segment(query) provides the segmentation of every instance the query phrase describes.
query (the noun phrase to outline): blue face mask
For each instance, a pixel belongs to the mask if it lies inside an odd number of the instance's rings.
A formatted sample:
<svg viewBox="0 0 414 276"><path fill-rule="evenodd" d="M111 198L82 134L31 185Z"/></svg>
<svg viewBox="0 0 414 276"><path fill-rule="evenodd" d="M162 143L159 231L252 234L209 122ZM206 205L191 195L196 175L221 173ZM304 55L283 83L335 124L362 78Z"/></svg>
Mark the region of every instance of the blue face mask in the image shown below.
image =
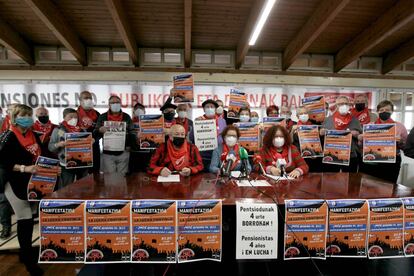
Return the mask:
<svg viewBox="0 0 414 276"><path fill-rule="evenodd" d="M33 118L29 117L18 117L20 118L16 118L15 122L17 122L15 123L23 128L30 128L33 124L34 123Z"/></svg>

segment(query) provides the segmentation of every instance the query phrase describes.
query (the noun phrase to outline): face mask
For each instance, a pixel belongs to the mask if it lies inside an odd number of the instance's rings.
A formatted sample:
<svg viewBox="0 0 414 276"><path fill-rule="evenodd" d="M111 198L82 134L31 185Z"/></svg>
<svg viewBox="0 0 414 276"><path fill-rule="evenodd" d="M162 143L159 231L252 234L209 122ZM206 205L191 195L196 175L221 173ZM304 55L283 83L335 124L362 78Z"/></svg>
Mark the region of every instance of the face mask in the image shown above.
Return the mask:
<svg viewBox="0 0 414 276"><path fill-rule="evenodd" d="M365 103L356 103L355 105L355 109L360 112L361 111L365 109Z"/></svg>
<svg viewBox="0 0 414 276"><path fill-rule="evenodd" d="M15 123L23 128L29 128L33 125L34 121L33 123L33 118L29 117L18 117L20 118L16 118L15 122L17 122Z"/></svg>
<svg viewBox="0 0 414 276"><path fill-rule="evenodd" d="M278 114L274 113L272 113L267 116L269 117L278 117Z"/></svg>
<svg viewBox="0 0 414 276"><path fill-rule="evenodd" d="M226 145L231 147L235 146L237 142L237 138L233 136L227 136L226 135L225 140Z"/></svg>
<svg viewBox="0 0 414 276"><path fill-rule="evenodd" d="M213 117L215 115L216 111L216 109L214 108L205 108L204 111L206 116L209 117Z"/></svg>
<svg viewBox="0 0 414 276"><path fill-rule="evenodd" d="M78 120L77 118L74 118L70 119L68 122L67 120L68 125L73 126L73 127L77 126Z"/></svg>
<svg viewBox="0 0 414 276"><path fill-rule="evenodd" d="M172 121L173 120L175 116L175 112L167 112L169 113L164 113L163 115L165 120L170 121Z"/></svg>
<svg viewBox="0 0 414 276"><path fill-rule="evenodd" d="M178 113L178 117L182 119L186 118L187 116L187 112L185 111L179 111Z"/></svg>
<svg viewBox="0 0 414 276"><path fill-rule="evenodd" d="M86 99L82 100L81 104L84 109L89 109L93 108L93 103L92 99Z"/></svg>
<svg viewBox="0 0 414 276"><path fill-rule="evenodd" d="M137 109L134 111L134 115L139 118L140 115L144 115L145 114L144 110L140 109Z"/></svg>
<svg viewBox="0 0 414 276"><path fill-rule="evenodd" d="M303 114L299 115L299 120L303 123L307 122L309 118L309 115L307 114Z"/></svg>
<svg viewBox="0 0 414 276"><path fill-rule="evenodd" d="M345 115L347 114L349 110L349 106L347 105L342 105L340 106L339 106L338 110L341 115Z"/></svg>
<svg viewBox="0 0 414 276"><path fill-rule="evenodd" d="M240 115L239 118L240 122L249 122L250 120L250 116L246 115Z"/></svg>
<svg viewBox="0 0 414 276"><path fill-rule="evenodd" d="M280 117L286 119L290 119L290 115L288 114L281 114Z"/></svg>
<svg viewBox="0 0 414 276"><path fill-rule="evenodd" d="M283 146L285 142L283 137L276 137L275 139L274 137L273 144L274 146L278 148L282 147Z"/></svg>
<svg viewBox="0 0 414 276"><path fill-rule="evenodd" d="M379 116L382 121L386 121L387 120L391 117L391 113L389 112L382 112L378 114L380 115Z"/></svg>
<svg viewBox="0 0 414 276"><path fill-rule="evenodd" d="M216 109L216 113L219 115L223 114L224 110L222 106L220 106Z"/></svg>
<svg viewBox="0 0 414 276"><path fill-rule="evenodd" d="M181 137L173 137L173 141L172 141L174 146L179 147L180 147L184 144L185 140L185 138Z"/></svg>
<svg viewBox="0 0 414 276"><path fill-rule="evenodd" d="M259 122L259 118L257 117L251 117L250 120L252 122Z"/></svg>
<svg viewBox="0 0 414 276"><path fill-rule="evenodd" d="M115 113L117 113L121 111L121 104L119 103L113 103L115 104L110 104L111 111Z"/></svg>
<svg viewBox="0 0 414 276"><path fill-rule="evenodd" d="M40 121L43 125L44 124L48 123L49 119L49 116L40 116L38 117L39 123Z"/></svg>

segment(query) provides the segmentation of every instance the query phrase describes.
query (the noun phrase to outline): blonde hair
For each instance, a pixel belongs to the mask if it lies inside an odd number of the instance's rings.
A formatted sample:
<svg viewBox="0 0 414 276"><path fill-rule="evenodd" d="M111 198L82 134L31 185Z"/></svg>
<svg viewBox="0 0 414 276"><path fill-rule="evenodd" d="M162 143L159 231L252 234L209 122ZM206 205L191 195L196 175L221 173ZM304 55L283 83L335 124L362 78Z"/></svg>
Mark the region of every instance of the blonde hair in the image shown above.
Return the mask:
<svg viewBox="0 0 414 276"><path fill-rule="evenodd" d="M16 104L13 108L10 115L11 115L11 122L14 126L16 123L16 118L18 115L23 116L24 116L28 115L33 116L33 109L30 107L26 105L22 104Z"/></svg>

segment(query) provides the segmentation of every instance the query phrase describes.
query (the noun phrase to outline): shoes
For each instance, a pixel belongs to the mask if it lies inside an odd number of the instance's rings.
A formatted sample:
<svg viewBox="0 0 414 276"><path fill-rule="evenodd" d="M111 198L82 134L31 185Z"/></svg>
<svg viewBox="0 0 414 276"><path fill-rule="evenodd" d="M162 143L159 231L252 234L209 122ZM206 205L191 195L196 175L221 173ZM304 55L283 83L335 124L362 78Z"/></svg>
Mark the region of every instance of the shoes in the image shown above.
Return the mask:
<svg viewBox="0 0 414 276"><path fill-rule="evenodd" d="M9 226L4 226L3 225L2 230L0 234L0 239L6 239L10 237L11 235L11 227Z"/></svg>

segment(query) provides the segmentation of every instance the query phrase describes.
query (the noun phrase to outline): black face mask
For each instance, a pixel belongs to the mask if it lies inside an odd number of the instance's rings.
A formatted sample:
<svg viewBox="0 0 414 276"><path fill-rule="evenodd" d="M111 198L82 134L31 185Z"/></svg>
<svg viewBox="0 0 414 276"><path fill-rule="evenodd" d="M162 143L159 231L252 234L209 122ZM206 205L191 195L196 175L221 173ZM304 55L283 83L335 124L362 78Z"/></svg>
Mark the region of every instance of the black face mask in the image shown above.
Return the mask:
<svg viewBox="0 0 414 276"><path fill-rule="evenodd" d="M360 112L361 111L365 109L365 103L356 103L355 105L355 109Z"/></svg>
<svg viewBox="0 0 414 276"><path fill-rule="evenodd" d="M386 121L387 120L391 117L391 113L389 112L381 112L383 113L379 113L379 116L382 121Z"/></svg>
<svg viewBox="0 0 414 276"><path fill-rule="evenodd" d="M164 113L163 115L165 119L165 120L170 121L172 121L173 120L175 116L175 112L170 112L168 113Z"/></svg>
<svg viewBox="0 0 414 276"><path fill-rule="evenodd" d="M39 116L38 119L42 124L46 124L49 120L49 116Z"/></svg>
<svg viewBox="0 0 414 276"><path fill-rule="evenodd" d="M184 144L185 140L185 138L181 137L173 137L173 141L172 141L174 146L179 147L180 147Z"/></svg>

